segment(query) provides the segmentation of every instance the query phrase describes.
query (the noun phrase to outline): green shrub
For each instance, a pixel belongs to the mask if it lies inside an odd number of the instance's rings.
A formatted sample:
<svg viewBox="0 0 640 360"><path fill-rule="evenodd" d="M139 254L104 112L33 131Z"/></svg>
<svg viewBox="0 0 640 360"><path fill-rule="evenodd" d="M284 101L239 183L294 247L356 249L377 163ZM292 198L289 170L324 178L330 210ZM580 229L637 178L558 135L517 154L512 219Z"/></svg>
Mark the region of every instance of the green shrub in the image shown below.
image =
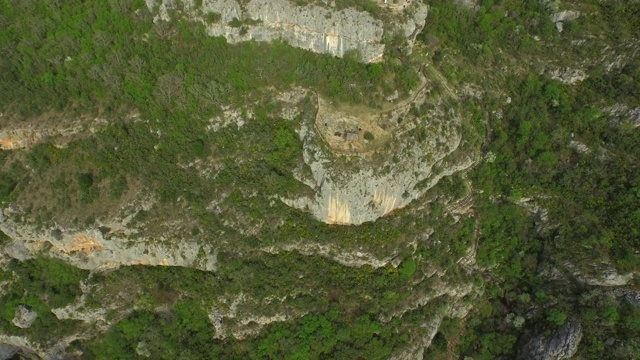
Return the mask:
<svg viewBox="0 0 640 360"><path fill-rule="evenodd" d="M374 140L375 138L375 137L371 132L367 131L365 131L364 135L364 139L370 141Z"/></svg>
<svg viewBox="0 0 640 360"><path fill-rule="evenodd" d="M17 182L9 175L4 173L0 173L0 203L9 201L9 197L17 185Z"/></svg>
<svg viewBox="0 0 640 360"><path fill-rule="evenodd" d="M403 261L400 266L399 270L400 274L406 277L412 276L415 273L417 269L417 265L414 259L412 258L408 258Z"/></svg>
<svg viewBox="0 0 640 360"><path fill-rule="evenodd" d="M213 12L209 12L208 14L207 12L206 19L207 23L211 24L219 22L221 19L221 14Z"/></svg>
<svg viewBox="0 0 640 360"><path fill-rule="evenodd" d="M560 310L553 308L555 309L550 309L547 313L547 318L546 316L547 321L548 321L558 326L560 326L564 324L566 320L567 317L565 313Z"/></svg>
<svg viewBox="0 0 640 360"><path fill-rule="evenodd" d="M237 28L241 27L243 24L243 22L237 18L235 17L227 24L232 27Z"/></svg>
<svg viewBox="0 0 640 360"><path fill-rule="evenodd" d="M78 178L78 184L81 190L81 191L86 193L89 192L94 184L94 177L93 173L89 172L88 173L84 173L79 175Z"/></svg>

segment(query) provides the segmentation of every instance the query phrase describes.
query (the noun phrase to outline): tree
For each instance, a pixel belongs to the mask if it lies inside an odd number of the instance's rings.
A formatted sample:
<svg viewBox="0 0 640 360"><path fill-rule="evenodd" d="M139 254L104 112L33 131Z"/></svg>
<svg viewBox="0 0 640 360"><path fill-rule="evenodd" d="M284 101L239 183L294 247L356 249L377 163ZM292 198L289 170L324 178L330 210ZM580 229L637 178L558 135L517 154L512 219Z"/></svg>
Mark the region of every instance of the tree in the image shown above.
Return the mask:
<svg viewBox="0 0 640 360"><path fill-rule="evenodd" d="M548 310L546 320L558 326L560 326L564 324L566 320L566 316L565 313L560 310L554 308L552 309Z"/></svg>
<svg viewBox="0 0 640 360"><path fill-rule="evenodd" d="M409 258L405 260L404 260L400 266L399 270L400 274L406 277L408 277L412 275L416 272L417 268L417 264L413 258Z"/></svg>
<svg viewBox="0 0 640 360"><path fill-rule="evenodd" d="M174 104L183 109L186 105L186 96L184 86L185 77L183 73L177 72L169 73L162 76L157 80L154 95L159 104L160 104L167 108Z"/></svg>

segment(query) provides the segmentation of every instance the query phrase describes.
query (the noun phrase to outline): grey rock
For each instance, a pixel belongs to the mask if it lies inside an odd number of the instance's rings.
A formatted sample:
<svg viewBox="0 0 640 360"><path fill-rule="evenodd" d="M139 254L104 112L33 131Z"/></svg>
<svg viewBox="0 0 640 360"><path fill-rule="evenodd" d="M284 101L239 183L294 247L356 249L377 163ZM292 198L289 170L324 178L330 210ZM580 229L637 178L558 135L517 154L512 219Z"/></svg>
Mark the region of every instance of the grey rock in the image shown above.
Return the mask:
<svg viewBox="0 0 640 360"><path fill-rule="evenodd" d="M581 13L577 11L568 10L564 10L554 13L552 16L552 20L554 23L574 20L580 17Z"/></svg>
<svg viewBox="0 0 640 360"><path fill-rule="evenodd" d="M357 128L371 122L364 123L358 118L322 104L320 98L316 124L303 123L299 134L304 146L303 157L311 172L311 178L298 179L315 190L315 196L292 199L281 199L285 204L311 213L319 220L329 224L356 225L375 220L407 205L434 186L444 177L471 167L475 162L474 154L460 151L462 137L456 126L461 123L460 114L450 110L444 111L437 109L426 118L417 118L411 114L409 105L399 106L389 113L382 114L373 122L382 126L388 124L388 130L400 117L404 128L389 131L380 129L380 136L392 137L388 150L376 152L380 160L370 161L364 155L356 154L347 160L351 164L345 164L324 146L318 129L326 124L343 124L349 128ZM419 126L431 127L435 130L422 142L418 141L410 130ZM419 102L424 98L423 89L413 100Z"/></svg>
<svg viewBox="0 0 640 360"><path fill-rule="evenodd" d="M223 312L216 308L215 307L209 315L209 317L213 324L216 329L217 330L221 328L222 326L222 321L224 316Z"/></svg>
<svg viewBox="0 0 640 360"><path fill-rule="evenodd" d="M392 360L399 360L422 359L424 356L424 352L430 345L433 339L437 333L442 323L443 317L438 315L426 322L421 327L421 336L417 336L417 341L402 351L389 358Z"/></svg>
<svg viewBox="0 0 640 360"><path fill-rule="evenodd" d="M616 288L611 291L612 295L621 299L622 300L626 301L630 304L635 307L640 307L640 290L633 290L625 288Z"/></svg>
<svg viewBox="0 0 640 360"><path fill-rule="evenodd" d="M620 274L613 269L606 269L601 272L600 278L585 278L585 282L590 285L603 286L616 286L625 285L634 278L634 273Z"/></svg>
<svg viewBox="0 0 640 360"><path fill-rule="evenodd" d="M45 357L45 354L37 351L27 339L23 337L11 336L0 334L0 360L9 359L18 355L20 359L41 359Z"/></svg>
<svg viewBox="0 0 640 360"><path fill-rule="evenodd" d="M284 40L290 45L315 52L341 57L352 52L358 53L361 61L368 63L381 60L386 46L382 42L384 31L384 24L369 13L348 8L337 11L332 8L314 5L296 6L293 2L285 0L252 0L241 4L235 0L204 0L201 9L197 9L190 0L183 0L188 17L205 24L209 36L223 36L230 43L254 40L261 41ZM428 7L418 1L413 7L413 16L399 23L398 27L406 36L411 46L416 34L424 27ZM147 7L157 15L154 21L169 21L168 9L176 7L175 1L165 0L146 0ZM220 14L220 20L214 23L207 23L205 19L208 13ZM231 26L231 21L240 21L242 26Z"/></svg>
<svg viewBox="0 0 640 360"><path fill-rule="evenodd" d="M562 265L562 266L571 273L578 282L589 285L594 286L612 287L615 286L623 286L629 283L634 278L635 274L631 272L624 274L618 273L612 265L606 262L591 265L591 269L587 269L588 273L584 270L580 270L576 266L566 260Z"/></svg>
<svg viewBox="0 0 640 360"><path fill-rule="evenodd" d="M222 10L222 14L226 14L221 22L209 25L206 30L210 36L223 36L231 43L251 40L262 41L285 40L292 46L312 51L341 57L351 51L358 51L363 62L371 62L382 57L384 46L381 42L383 33L383 24L367 13L349 9L337 11L317 6L298 7L285 0L255 0L248 3L242 13L238 14L234 1L225 1L224 8L219 9L220 5L216 5L216 10ZM256 24L239 27L231 27L227 21L230 16L240 19L248 19L260 21Z"/></svg>
<svg viewBox="0 0 640 360"><path fill-rule="evenodd" d="M24 305L19 305L16 309L13 321L12 321L15 326L22 328L27 328L31 327L39 315L29 307Z"/></svg>
<svg viewBox="0 0 640 360"><path fill-rule="evenodd" d="M413 10L413 14L412 18L408 21L400 24L404 37L408 40L405 49L405 54L409 56L412 52L413 46L416 38L420 32L425 26L429 8L425 5L421 3L417 3Z"/></svg>
<svg viewBox="0 0 640 360"><path fill-rule="evenodd" d="M534 360L552 360L569 359L576 353L578 346L582 338L582 328L579 322L574 319L570 319L554 334L549 338L543 334L536 336L521 349L519 356L521 359Z"/></svg>
<svg viewBox="0 0 640 360"><path fill-rule="evenodd" d="M387 96L386 100L390 102L392 102L397 99L399 98L399 93L397 89L391 95Z"/></svg>
<svg viewBox="0 0 640 360"><path fill-rule="evenodd" d="M0 343L0 360L10 359L13 356L20 351L20 348L16 346L10 344Z"/></svg>
<svg viewBox="0 0 640 360"><path fill-rule="evenodd" d="M573 149L578 153L583 154L587 154L591 151L589 147L585 144L578 141L572 140L571 139L569 146Z"/></svg>
<svg viewBox="0 0 640 360"><path fill-rule="evenodd" d="M635 108L627 106L628 105L618 103L612 106L606 107L601 110L616 119L617 123L624 122L631 123L635 127L640 126L640 107L635 107Z"/></svg>
<svg viewBox="0 0 640 360"><path fill-rule="evenodd" d="M557 12L552 15L552 20L555 24L558 32L562 32L564 27L564 23L574 20L581 15L578 11L565 10Z"/></svg>
<svg viewBox="0 0 640 360"><path fill-rule="evenodd" d="M12 258L23 260L30 258L38 254L43 254L64 260L72 265L83 269L104 271L129 265L174 266L192 267L207 271L215 271L217 267L217 250L207 244L201 245L194 239L185 238L174 244L167 243L165 238L150 239L139 237L135 238L124 235L114 236L106 236L97 228L82 230L68 230L52 234L51 230L41 230L30 224L13 221L17 217L22 217L24 213L14 209L0 209L0 229L12 239L1 249L3 253ZM127 215L127 219L113 219L114 226L127 227L133 213ZM128 232L135 233L135 229L128 227Z"/></svg>
<svg viewBox="0 0 640 360"><path fill-rule="evenodd" d="M135 350L137 355L144 357L149 357L151 356L151 352L147 343L143 341L142 341L138 343Z"/></svg>
<svg viewBox="0 0 640 360"><path fill-rule="evenodd" d="M585 80L588 76L584 70L580 69L573 69L566 67L564 68L556 69L549 72L549 76L553 79L557 80L565 84L575 85ZM560 22L556 24L561 24Z"/></svg>

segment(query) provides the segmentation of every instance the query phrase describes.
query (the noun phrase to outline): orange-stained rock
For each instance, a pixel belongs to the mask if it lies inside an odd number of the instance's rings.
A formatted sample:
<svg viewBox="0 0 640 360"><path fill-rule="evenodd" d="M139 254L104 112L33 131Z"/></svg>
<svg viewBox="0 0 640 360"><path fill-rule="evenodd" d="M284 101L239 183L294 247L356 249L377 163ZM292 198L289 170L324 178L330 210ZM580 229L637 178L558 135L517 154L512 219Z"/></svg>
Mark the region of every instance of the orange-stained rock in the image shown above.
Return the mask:
<svg viewBox="0 0 640 360"><path fill-rule="evenodd" d="M94 251L98 250L99 251L103 249L102 245L96 238L85 235L79 235L74 238L74 242L64 247L64 251L69 252L82 252L87 255Z"/></svg>
<svg viewBox="0 0 640 360"><path fill-rule="evenodd" d="M15 148L15 142L14 140L9 138L10 139L0 139L0 149L5 150L10 150Z"/></svg>

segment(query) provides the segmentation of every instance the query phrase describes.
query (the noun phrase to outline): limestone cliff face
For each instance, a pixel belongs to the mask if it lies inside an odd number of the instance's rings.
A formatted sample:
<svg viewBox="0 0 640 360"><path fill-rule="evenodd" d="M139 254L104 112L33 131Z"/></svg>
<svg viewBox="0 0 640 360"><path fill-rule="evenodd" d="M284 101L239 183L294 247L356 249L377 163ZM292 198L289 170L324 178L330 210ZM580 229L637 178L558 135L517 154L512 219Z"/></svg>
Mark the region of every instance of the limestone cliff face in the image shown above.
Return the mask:
<svg viewBox="0 0 640 360"><path fill-rule="evenodd" d="M369 63L381 60L385 49L382 41L385 30L384 23L365 12L349 8L340 10L314 5L298 6L287 0L251 0L242 5L237 0L204 0L201 8L196 8L191 0L185 0L183 3L189 17L203 22L206 26L208 34L212 36L223 36L231 43L254 40L261 41L283 40L292 46L320 53L341 57L350 52L359 52L361 61ZM396 24L398 29L411 43L417 31L423 27L427 12L427 6L421 3L412 4L412 16ZM176 2L169 0L157 1L147 0L147 5L153 13L157 12L156 21L169 20L167 9L176 8ZM220 17L213 23L206 21L208 14L216 14Z"/></svg>
<svg viewBox="0 0 640 360"><path fill-rule="evenodd" d="M105 236L99 229L73 230L52 229L46 230L39 230L32 226L15 222L10 217L17 215L22 215L11 209L4 209L0 214L0 230L13 239L0 250L9 257L21 260L31 258L40 253L44 253L48 256L61 259L78 268L90 270L106 270L129 265L174 266L190 267L208 271L216 270L216 251L208 246L202 247L195 242L187 239L171 244L163 243L162 239L129 239L125 236Z"/></svg>
<svg viewBox="0 0 640 360"><path fill-rule="evenodd" d="M407 205L430 189L442 178L472 166L475 160L473 152L460 149L462 138L457 129L461 122L460 114L436 108L425 118L420 118L410 113L410 106L400 106L392 111L380 114L375 118L362 123L363 127L375 122L381 137L387 137L386 143L381 145L385 150L377 149L368 154L359 154L350 157L347 165L324 147L318 129L333 123L350 123L349 115L334 110L330 115L320 108L314 127L310 124L302 124L300 135L304 148L304 160L309 166L312 176L299 179L316 191L315 197L304 197L296 199L282 199L288 205L311 212L317 219L330 224L356 225L375 220ZM418 127L431 129L425 139L417 140L415 131ZM425 101L423 88L410 103ZM402 125L398 126L398 119L402 119Z"/></svg>
<svg viewBox="0 0 640 360"><path fill-rule="evenodd" d="M355 225L375 220L407 205L437 183L443 177L465 169L472 165L472 159L466 159L460 163L456 164L437 174L432 171L436 161L429 162L417 155L413 159L416 166L413 170L399 168L397 172L381 175L376 174L373 167L351 172L346 176L331 176L331 165L321 161L310 161L309 164L313 172L317 194L315 198L301 198L293 200L284 200L289 205L310 211L317 219L330 224ZM425 180L427 181L423 189L415 189L416 185Z"/></svg>

